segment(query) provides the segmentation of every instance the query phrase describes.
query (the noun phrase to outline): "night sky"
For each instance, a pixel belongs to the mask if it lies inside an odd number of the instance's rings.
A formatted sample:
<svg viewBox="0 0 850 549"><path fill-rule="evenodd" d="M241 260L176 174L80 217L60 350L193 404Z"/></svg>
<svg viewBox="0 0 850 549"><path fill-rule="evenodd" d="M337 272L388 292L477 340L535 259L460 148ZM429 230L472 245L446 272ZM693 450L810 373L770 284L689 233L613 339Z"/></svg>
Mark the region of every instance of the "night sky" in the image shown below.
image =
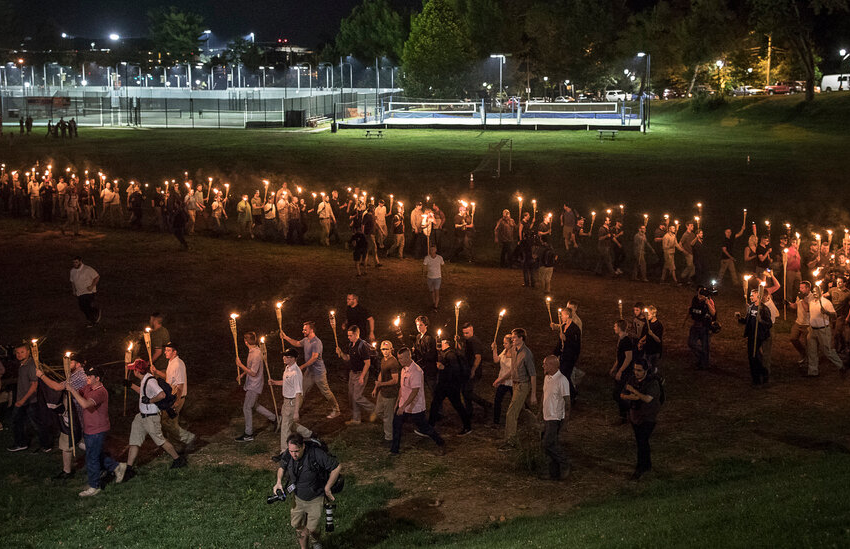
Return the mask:
<svg viewBox="0 0 850 549"><path fill-rule="evenodd" d="M148 25L146 14L151 8L174 5L201 14L217 40L225 41L239 35L245 35L253 31L257 42L275 41L279 38L288 38L290 43L312 47L330 40L336 35L340 22L362 0L210 0L206 1L164 0L15 0L18 18L23 27L31 32L41 19L51 17L61 31L75 36L90 37L104 37L113 32L129 37L146 35ZM390 4L402 12L421 6L421 0L391 0Z"/></svg>

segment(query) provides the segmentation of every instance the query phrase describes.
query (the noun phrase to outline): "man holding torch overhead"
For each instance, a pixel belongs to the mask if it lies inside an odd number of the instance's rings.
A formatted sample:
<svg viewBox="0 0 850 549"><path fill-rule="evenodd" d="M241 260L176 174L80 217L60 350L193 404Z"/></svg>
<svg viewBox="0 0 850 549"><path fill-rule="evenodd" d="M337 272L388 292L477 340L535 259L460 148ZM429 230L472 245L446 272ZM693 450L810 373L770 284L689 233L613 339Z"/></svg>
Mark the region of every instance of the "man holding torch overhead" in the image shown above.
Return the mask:
<svg viewBox="0 0 850 549"><path fill-rule="evenodd" d="M42 450L48 453L52 448L52 438L48 429L40 422L38 414L36 392L38 384L36 374L37 370L28 343L23 342L15 347L15 356L19 363L17 386L17 399L14 404L13 429L14 444L7 449L11 452L26 450L29 446L29 436L27 432L27 423L35 425Z"/></svg>
<svg viewBox="0 0 850 549"><path fill-rule="evenodd" d="M335 348L337 355L342 359L349 362L350 369L348 387L349 397L352 413L352 419L345 421L346 425L356 425L361 423L361 408L369 414L373 411L375 405L363 396L363 392L371 363L371 355L368 343L360 338L360 330L357 325L351 325L347 327L348 351L344 352L340 347Z"/></svg>
<svg viewBox="0 0 850 549"><path fill-rule="evenodd" d="M296 340L289 337L281 330L280 334L281 338L296 347L303 348L305 363L300 367L304 375L303 382L303 390L305 398L314 384L331 406L331 411L326 417L332 419L340 416L340 410L338 402L328 384L326 367L322 359L323 349L322 341L315 335L315 323L311 321L305 321L302 327L302 332L304 336L301 340Z"/></svg>
<svg viewBox="0 0 850 549"><path fill-rule="evenodd" d="M76 354L70 354L70 377L63 383L57 382L44 375L43 370L36 370L36 375L46 386L55 391L65 391L67 383L78 392L86 386L87 380L83 366L86 361ZM73 446L70 434L71 425L68 411L63 407L59 420L60 424L59 447L62 452L63 470L53 478L56 480L62 480L74 477L73 464ZM82 417L82 408L76 403L73 413L76 419ZM78 428L75 432L75 436L79 436Z"/></svg>
<svg viewBox="0 0 850 549"><path fill-rule="evenodd" d="M86 383L81 390L77 390L72 382L66 380L66 386L78 406L83 410L82 417L84 438L86 449L86 466L88 477L88 488L79 493L80 497L94 496L100 492L101 474L106 471L115 473L116 482L122 482L127 468L126 464L116 462L111 456L103 453L103 445L110 428L108 408L108 392L101 382L103 375L101 370L95 366L85 371Z"/></svg>
<svg viewBox="0 0 850 549"><path fill-rule="evenodd" d="M245 332L243 338L244 343L248 349L247 367L237 355L235 362L240 371L239 378L245 377L243 411L245 426L244 433L234 439L238 442L249 442L254 440L253 431L253 413L255 409L277 428L278 417L262 405L256 404L264 388L264 377L262 352L258 344L258 339L255 332Z"/></svg>

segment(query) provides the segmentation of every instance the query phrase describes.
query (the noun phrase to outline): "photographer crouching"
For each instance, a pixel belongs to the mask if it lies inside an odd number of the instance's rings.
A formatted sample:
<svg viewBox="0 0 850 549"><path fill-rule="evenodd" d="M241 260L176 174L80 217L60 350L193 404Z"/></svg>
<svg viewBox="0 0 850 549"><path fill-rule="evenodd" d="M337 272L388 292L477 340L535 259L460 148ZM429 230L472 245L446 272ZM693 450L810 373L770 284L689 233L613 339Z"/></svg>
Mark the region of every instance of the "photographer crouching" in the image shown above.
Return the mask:
<svg viewBox="0 0 850 549"><path fill-rule="evenodd" d="M342 490L343 480L340 475L341 465L335 457L328 452L325 445L314 439L306 440L299 433L294 433L287 438L287 448L280 458L280 467L277 472L277 481L274 487L274 496L268 498L268 502L283 501L292 493L295 503L291 511L291 524L298 534L299 546L304 549L308 548L308 542L316 549L322 547L318 541L318 532L322 516L326 514L326 531L333 531L334 494ZM284 473L287 479L287 484L285 490L283 483Z"/></svg>

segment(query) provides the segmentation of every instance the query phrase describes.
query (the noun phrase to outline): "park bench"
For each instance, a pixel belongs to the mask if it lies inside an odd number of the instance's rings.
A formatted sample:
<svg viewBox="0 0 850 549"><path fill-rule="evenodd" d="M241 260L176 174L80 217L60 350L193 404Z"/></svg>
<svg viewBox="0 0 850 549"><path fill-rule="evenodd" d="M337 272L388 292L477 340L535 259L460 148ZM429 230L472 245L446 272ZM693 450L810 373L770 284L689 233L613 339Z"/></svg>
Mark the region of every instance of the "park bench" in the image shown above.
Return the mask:
<svg viewBox="0 0 850 549"><path fill-rule="evenodd" d="M324 116L314 116L307 119L307 125L311 127L317 127L323 124L329 123L332 121L331 118Z"/></svg>
<svg viewBox="0 0 850 549"><path fill-rule="evenodd" d="M366 130L365 137L368 138L374 137L378 138L382 138L383 136L383 131L381 130Z"/></svg>
<svg viewBox="0 0 850 549"><path fill-rule="evenodd" d="M611 140L615 140L619 130L603 129L599 129L599 140L602 141L604 137L610 137Z"/></svg>

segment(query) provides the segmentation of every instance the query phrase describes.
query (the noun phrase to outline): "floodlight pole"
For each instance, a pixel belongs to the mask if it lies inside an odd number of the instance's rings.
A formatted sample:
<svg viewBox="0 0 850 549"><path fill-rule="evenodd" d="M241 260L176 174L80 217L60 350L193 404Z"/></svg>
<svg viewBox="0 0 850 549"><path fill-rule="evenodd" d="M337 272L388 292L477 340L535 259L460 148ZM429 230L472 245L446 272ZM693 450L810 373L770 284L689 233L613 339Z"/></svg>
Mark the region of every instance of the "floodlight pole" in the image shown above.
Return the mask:
<svg viewBox="0 0 850 549"><path fill-rule="evenodd" d="M648 87L651 86L650 76L651 66L651 56L649 53L639 52L638 57L646 57L644 84L644 93L646 93ZM650 93L647 97L645 108L644 134L650 125L650 115L651 109L650 107L652 98Z"/></svg>
<svg viewBox="0 0 850 549"><path fill-rule="evenodd" d="M499 59L499 90L497 96L500 102L500 110L499 125L501 126L502 122L503 106L504 102L501 96L503 89L503 66L506 61L506 54L491 54L490 57Z"/></svg>

